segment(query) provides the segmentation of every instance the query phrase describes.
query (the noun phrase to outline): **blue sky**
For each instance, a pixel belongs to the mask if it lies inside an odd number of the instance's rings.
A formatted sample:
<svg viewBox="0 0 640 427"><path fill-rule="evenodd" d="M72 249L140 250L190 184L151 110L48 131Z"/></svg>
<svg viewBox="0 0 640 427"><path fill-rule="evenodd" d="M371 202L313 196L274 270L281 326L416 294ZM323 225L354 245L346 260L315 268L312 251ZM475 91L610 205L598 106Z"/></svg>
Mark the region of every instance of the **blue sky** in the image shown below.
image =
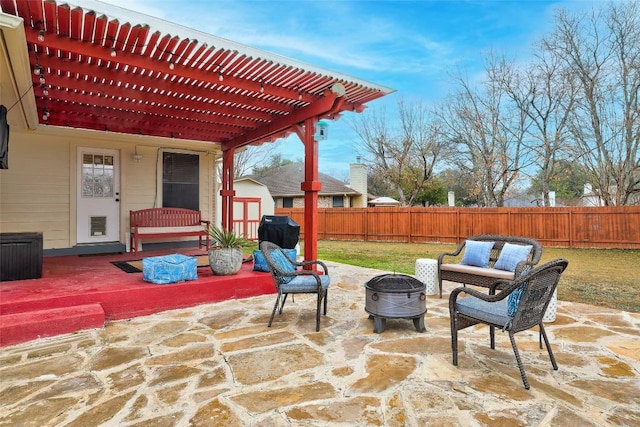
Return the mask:
<svg viewBox="0 0 640 427"><path fill-rule="evenodd" d="M554 11L558 6L570 9L590 9L593 3L579 0L550 1L540 0L518 1L443 1L437 0L389 1L241 0L226 1L206 0L103 0L108 3L147 14L237 42L396 89L395 93L370 104L370 108L386 108L388 112L395 110L399 96L408 102L439 103L453 88L451 75L460 69L472 79L483 72L483 54L491 50L503 53L520 61L526 61L530 54L531 43L550 31ZM349 163L356 161L359 141L345 121L350 119L345 117L329 126L329 139L320 143L320 171L342 179L348 176ZM303 143L294 135L278 143L278 150L284 158L294 160L304 158Z"/></svg>

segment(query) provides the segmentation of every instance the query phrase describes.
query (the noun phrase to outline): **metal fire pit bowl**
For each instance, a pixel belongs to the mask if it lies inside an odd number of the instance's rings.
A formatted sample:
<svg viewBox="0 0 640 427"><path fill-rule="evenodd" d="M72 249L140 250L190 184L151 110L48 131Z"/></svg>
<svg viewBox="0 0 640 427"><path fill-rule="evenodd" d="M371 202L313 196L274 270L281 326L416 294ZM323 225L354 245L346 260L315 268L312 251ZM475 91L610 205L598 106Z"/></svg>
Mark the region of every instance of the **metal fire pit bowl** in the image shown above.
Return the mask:
<svg viewBox="0 0 640 427"><path fill-rule="evenodd" d="M369 318L374 320L374 333L382 333L386 326L386 318L399 318L412 319L417 332L425 332L424 315L427 311L426 304L425 284L412 276L401 274L383 274L370 279L365 285L366 295L365 311L369 314Z"/></svg>

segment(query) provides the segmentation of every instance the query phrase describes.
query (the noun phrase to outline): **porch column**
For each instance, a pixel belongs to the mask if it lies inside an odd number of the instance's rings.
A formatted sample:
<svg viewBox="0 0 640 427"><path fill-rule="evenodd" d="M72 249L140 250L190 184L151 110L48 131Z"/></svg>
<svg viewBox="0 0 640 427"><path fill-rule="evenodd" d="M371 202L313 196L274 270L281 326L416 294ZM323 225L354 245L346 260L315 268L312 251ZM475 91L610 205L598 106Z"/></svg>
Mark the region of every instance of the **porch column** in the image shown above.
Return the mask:
<svg viewBox="0 0 640 427"><path fill-rule="evenodd" d="M222 186L220 193L222 200L222 221L221 225L223 229L232 230L233 224L233 199L235 195L235 192L233 188L234 174L234 156L235 148L233 147L227 149L223 149L222 164Z"/></svg>
<svg viewBox="0 0 640 427"><path fill-rule="evenodd" d="M318 119L314 117L305 120L303 137L303 141L305 148L305 180L301 185L301 190L304 191L304 207L305 211L304 216L304 256L306 260L313 260L317 259L318 217L318 194L322 187L319 177L318 170L318 143L315 138L315 127Z"/></svg>

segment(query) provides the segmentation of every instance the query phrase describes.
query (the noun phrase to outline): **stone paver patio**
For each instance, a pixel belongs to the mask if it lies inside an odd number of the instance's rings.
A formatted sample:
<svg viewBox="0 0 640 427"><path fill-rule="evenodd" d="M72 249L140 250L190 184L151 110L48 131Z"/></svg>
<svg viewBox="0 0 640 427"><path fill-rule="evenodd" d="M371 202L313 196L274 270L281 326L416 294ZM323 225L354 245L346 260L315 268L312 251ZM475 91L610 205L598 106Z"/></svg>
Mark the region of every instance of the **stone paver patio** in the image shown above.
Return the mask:
<svg viewBox="0 0 640 427"><path fill-rule="evenodd" d="M286 304L283 315L275 318L273 328L266 327L276 295L228 301L110 323L104 328L44 339L0 349L0 426L328 426L640 426L640 314L560 301L556 321L546 327L560 368L554 372L545 350L539 349L537 328L516 335L532 390L524 390L507 334L497 331L496 350L489 349L488 330L482 326L461 331L459 368L452 365L447 298L427 297L426 333L418 333L409 319L388 320L384 333L376 334L364 308L364 283L381 271L328 263L332 277L328 315L322 319L320 332L315 332L315 296L299 296ZM445 286L447 296L453 285Z"/></svg>

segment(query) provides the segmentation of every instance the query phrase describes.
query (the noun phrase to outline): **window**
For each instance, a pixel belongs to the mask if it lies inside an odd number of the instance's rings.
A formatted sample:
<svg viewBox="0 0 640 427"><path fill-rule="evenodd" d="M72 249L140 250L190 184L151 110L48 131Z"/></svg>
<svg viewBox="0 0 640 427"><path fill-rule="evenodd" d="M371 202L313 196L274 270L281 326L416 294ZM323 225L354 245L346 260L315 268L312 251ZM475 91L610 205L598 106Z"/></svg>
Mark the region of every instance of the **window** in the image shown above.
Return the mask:
<svg viewBox="0 0 640 427"><path fill-rule="evenodd" d="M344 207L344 197L342 196L333 196L332 205L332 207Z"/></svg>
<svg viewBox="0 0 640 427"><path fill-rule="evenodd" d="M162 193L163 207L175 207L195 210L199 210L199 155L164 152L163 157L163 174Z"/></svg>
<svg viewBox="0 0 640 427"><path fill-rule="evenodd" d="M282 200L282 207L285 208L293 208L293 198L291 197L283 197Z"/></svg>

